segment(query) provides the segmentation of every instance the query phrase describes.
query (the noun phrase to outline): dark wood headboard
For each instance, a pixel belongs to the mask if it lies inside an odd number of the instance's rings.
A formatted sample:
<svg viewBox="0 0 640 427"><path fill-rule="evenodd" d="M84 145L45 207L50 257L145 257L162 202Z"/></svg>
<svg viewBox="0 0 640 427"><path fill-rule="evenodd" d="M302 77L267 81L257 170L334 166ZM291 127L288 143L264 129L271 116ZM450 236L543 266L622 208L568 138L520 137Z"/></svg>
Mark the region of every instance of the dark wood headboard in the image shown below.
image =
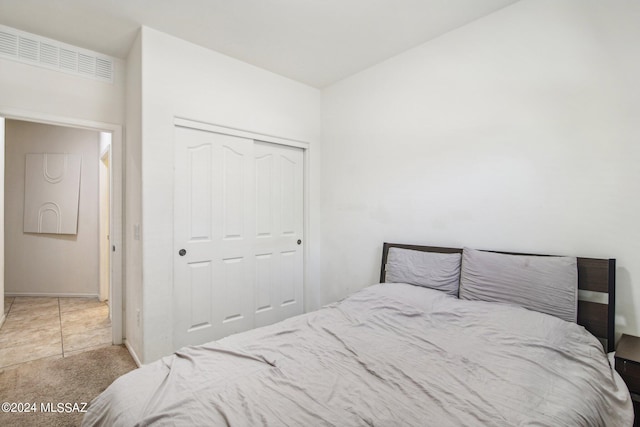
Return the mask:
<svg viewBox="0 0 640 427"><path fill-rule="evenodd" d="M606 294L608 303L604 303L582 300L578 300L578 318L577 323L583 326L592 334L601 340L607 352L613 351L615 344L614 326L615 322L615 275L616 259L579 258L577 259L578 277L578 289ZM388 243L384 243L383 248L380 283L385 282L385 268L389 248L394 247L427 252L452 253L462 253L462 248L453 248L413 245ZM527 255L550 256L546 255L491 251L499 253L518 255Z"/></svg>

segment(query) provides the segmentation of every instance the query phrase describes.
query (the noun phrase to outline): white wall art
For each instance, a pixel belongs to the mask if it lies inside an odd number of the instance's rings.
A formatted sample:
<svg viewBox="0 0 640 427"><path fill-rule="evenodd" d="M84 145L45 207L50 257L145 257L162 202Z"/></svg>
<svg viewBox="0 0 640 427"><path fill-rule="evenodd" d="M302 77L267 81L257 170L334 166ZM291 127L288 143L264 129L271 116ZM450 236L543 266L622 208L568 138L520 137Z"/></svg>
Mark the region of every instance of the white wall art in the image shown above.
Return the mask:
<svg viewBox="0 0 640 427"><path fill-rule="evenodd" d="M42 154L26 154L25 184L24 233L77 234L81 162L81 156L76 154L60 154L42 153Z"/></svg>

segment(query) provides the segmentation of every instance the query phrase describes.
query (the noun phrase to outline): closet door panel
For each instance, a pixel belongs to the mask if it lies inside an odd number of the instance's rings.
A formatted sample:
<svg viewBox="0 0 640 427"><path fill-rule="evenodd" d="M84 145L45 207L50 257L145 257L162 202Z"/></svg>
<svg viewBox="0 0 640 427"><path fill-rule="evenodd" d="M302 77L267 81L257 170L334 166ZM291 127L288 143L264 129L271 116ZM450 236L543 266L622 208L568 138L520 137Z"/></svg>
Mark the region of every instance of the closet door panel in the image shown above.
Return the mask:
<svg viewBox="0 0 640 427"><path fill-rule="evenodd" d="M207 342L253 327L253 259L251 255L254 223L253 200L253 140L180 127L175 128L174 211L174 347Z"/></svg>
<svg viewBox="0 0 640 427"><path fill-rule="evenodd" d="M267 268L263 266L261 271L256 269L256 276L261 280L256 282L256 292L269 296L269 304L258 301L255 307L255 326L264 326L303 312L303 247L304 243L303 228L303 186L304 169L302 149L260 142L256 142L255 148L256 164L256 217L257 229L255 251L255 256L269 263L268 278L261 276Z"/></svg>

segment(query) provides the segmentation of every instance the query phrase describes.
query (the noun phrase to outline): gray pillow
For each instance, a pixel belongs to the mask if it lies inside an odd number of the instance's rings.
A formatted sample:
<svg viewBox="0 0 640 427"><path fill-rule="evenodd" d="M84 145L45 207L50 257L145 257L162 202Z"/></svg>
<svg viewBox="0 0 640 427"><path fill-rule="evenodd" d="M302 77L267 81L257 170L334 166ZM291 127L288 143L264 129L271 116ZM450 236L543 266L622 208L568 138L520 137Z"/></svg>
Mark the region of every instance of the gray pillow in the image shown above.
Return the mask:
<svg viewBox="0 0 640 427"><path fill-rule="evenodd" d="M576 322L578 289L577 282L577 258L571 257L511 255L488 252L464 248L463 252L460 291L459 295L460 299L513 303L531 310L549 314L570 322Z"/></svg>
<svg viewBox="0 0 640 427"><path fill-rule="evenodd" d="M386 272L385 278L386 282L399 283L405 283L440 290L457 297L459 284L461 253L448 253L425 252L392 247L389 251L385 268Z"/></svg>

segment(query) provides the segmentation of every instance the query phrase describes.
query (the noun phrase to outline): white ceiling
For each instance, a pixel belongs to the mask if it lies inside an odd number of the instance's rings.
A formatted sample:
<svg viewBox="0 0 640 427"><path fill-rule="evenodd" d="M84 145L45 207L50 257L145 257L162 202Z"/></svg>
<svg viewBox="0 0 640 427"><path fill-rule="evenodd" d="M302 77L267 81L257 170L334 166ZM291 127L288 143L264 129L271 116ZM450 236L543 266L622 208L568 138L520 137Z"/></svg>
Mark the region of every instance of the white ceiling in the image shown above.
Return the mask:
<svg viewBox="0 0 640 427"><path fill-rule="evenodd" d="M321 88L422 43L513 3L519 0L0 0L0 23L15 28L116 57L125 58L138 28L144 25L200 45L315 87Z"/></svg>

